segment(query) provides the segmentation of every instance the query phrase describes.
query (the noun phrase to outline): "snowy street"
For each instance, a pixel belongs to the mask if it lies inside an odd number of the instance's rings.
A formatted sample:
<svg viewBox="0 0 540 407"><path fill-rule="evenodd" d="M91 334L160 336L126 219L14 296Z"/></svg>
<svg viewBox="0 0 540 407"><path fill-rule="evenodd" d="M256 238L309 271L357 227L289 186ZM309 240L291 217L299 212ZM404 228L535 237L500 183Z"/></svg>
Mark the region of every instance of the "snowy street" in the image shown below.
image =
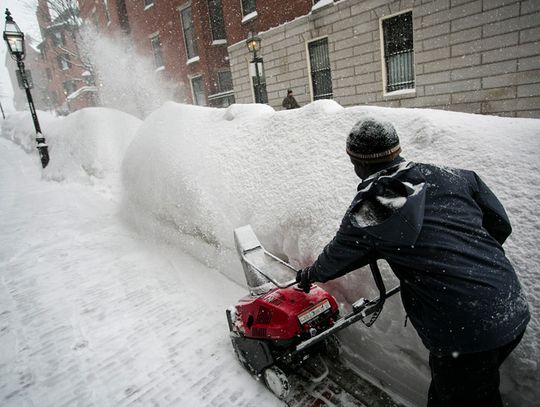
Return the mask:
<svg viewBox="0 0 540 407"><path fill-rule="evenodd" d="M509 407L533 406L537 398L540 343L538 339L538 232L539 228L536 149L527 147L528 140L538 140L540 125L537 120L501 118L442 111L364 107L343 108L333 101L317 101L294 112L276 112L264 105L233 105L226 109L211 109L168 102L143 121L115 109L90 108L59 118L40 111L40 119L50 147L51 163L42 171L35 149L35 133L27 113L17 112L1 123L0 152L0 404L10 406L110 405L263 406L359 406L359 398L369 407L395 406L351 373L356 372L405 406L424 406L429 379L427 353L411 324L404 326L405 315L399 297L387 301L380 319L370 328L356 323L340 333L344 362L332 367L329 379L319 384L297 385L283 404L243 369L234 356L224 310L247 294L243 272L234 247L233 229L250 223L266 249L286 257L296 268L310 263L333 235L358 182L343 151L345 134L358 119L372 115L391 120L396 126L409 159L477 170L501 197L515 228L505 248L522 281L533 317L522 342L501 369L501 391ZM374 298L373 278L360 270L325 285L344 310L360 297ZM489 142L489 154L482 153Z"/></svg>
<svg viewBox="0 0 540 407"><path fill-rule="evenodd" d="M0 370L2 399L9 405L68 405L73 403L103 405L124 405L137 400L165 405L181 400L198 405L247 405L251 403L275 405L275 401L243 373L229 352L221 351L229 346L223 309L228 306L229 292L221 291L230 284L189 257L159 251L137 241L116 219L114 203L102 201L88 188L76 186L72 188L39 181L39 174L30 163L31 158L11 143L1 140L1 255L2 261L1 346L3 350ZM239 388L236 376L245 376L243 390ZM239 297L243 290L232 286L230 293ZM181 283L187 277L194 283L187 286ZM204 302L206 296L213 299L209 304ZM196 282L203 283L198 293ZM190 359L183 358L187 354L194 356ZM219 374L227 369L231 374Z"/></svg>
<svg viewBox="0 0 540 407"><path fill-rule="evenodd" d="M136 235L120 223L114 202L108 201L86 186L40 181L39 169L30 161L34 159L8 140L0 139L0 230L0 263L2 283L0 288L0 399L3 406L121 405L258 406L277 406L282 404L243 370L234 358L228 337L224 309L244 294L244 289L174 248L139 241ZM325 405L354 405L350 397L333 395L335 401ZM304 405L314 403L317 397L299 397L289 405Z"/></svg>

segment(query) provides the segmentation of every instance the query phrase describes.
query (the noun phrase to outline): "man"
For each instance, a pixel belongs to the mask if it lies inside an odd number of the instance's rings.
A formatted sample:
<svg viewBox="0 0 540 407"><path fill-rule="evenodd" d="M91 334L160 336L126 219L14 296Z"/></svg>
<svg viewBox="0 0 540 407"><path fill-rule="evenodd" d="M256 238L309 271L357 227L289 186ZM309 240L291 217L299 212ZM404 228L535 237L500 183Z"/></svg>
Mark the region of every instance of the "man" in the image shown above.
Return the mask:
<svg viewBox="0 0 540 407"><path fill-rule="evenodd" d="M298 108L300 107L293 95L293 91L289 88L287 91L287 96L283 99L282 106L283 107L288 110Z"/></svg>
<svg viewBox="0 0 540 407"><path fill-rule="evenodd" d="M313 265L298 272L297 281L305 290L313 282L325 282L357 269L376 259L385 259L400 280L402 301L408 317L430 353L429 360L432 378L428 396L428 407L442 406L455 407L483 407L502 406L499 390L499 367L520 341L530 318L528 307L514 270L505 255L502 245L511 232L509 220L499 200L474 172L406 161L400 154L401 150L397 133L391 123L368 119L355 124L348 137L346 149L357 175L362 179L357 194L345 215L336 236L325 248Z"/></svg>

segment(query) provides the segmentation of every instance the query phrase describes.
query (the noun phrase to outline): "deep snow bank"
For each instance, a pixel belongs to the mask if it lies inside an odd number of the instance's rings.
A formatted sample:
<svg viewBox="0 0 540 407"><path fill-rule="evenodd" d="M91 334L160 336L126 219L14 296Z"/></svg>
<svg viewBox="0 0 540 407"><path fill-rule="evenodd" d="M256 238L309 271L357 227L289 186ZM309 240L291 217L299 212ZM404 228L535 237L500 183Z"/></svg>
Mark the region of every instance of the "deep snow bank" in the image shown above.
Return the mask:
<svg viewBox="0 0 540 407"><path fill-rule="evenodd" d="M169 103L147 118L127 152L124 162L125 212L138 226L167 238L218 267L236 281L243 282L239 265L229 262L233 228L249 223L269 250L285 255L298 267L311 262L334 234L345 210L356 192L357 179L344 151L346 135L355 122L369 115L393 122L401 138L405 158L476 170L500 197L508 212L515 230L505 247L519 274L530 302L533 318L522 344L504 368L502 390L514 406L532 405L540 396L540 324L538 313L540 306L540 259L536 248L540 226L537 204L539 198L537 149L540 145L540 120L503 118L430 110L396 109L369 107L343 108L333 101L318 101L297 110L277 112L265 105L234 105L227 109L215 109ZM386 388L419 405L423 404L429 375L426 363L426 354L411 326L403 327L404 318L399 300L395 298L388 303L383 317L369 330L357 324L342 335L352 363L370 374ZM365 287L369 279L366 273L356 272L329 284L329 288L345 305L371 291Z"/></svg>
<svg viewBox="0 0 540 407"><path fill-rule="evenodd" d="M117 196L120 189L120 173L121 163L128 145L134 137L136 131L142 122L138 119L128 114L113 109L101 108L88 108L76 112L65 117L56 117L46 112L38 112L38 117L43 134L49 147L50 159L49 165L43 172L43 177L47 180L76 182L97 185L103 192ZM26 151L32 153L36 156L36 165L39 165L35 140L35 129L29 112L18 112L8 116L2 124L2 136L18 144Z"/></svg>

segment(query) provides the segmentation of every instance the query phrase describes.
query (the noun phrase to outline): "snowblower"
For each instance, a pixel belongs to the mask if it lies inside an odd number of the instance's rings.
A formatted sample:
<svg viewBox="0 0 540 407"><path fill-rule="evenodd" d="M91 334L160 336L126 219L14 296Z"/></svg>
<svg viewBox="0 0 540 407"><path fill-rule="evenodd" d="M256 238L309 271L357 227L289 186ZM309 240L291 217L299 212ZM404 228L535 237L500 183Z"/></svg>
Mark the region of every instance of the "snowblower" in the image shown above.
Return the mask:
<svg viewBox="0 0 540 407"><path fill-rule="evenodd" d="M243 267L250 294L240 299L238 304L229 308L226 312L232 344L236 355L244 367L258 379L262 378L266 386L280 399L285 399L291 388L291 373L299 373L315 382L320 382L327 376L329 371L323 356L334 359L339 356L341 349L335 333L360 320L368 326L372 326L382 309L385 299L399 292L399 285L387 292L377 263L373 262L370 266L376 286L380 293L379 298L372 300L361 298L352 304L352 311L340 318L337 302L334 297L322 288L312 284L308 293L304 292L290 276L296 276L296 269L286 262L264 249L250 225L234 229L235 244Z"/></svg>

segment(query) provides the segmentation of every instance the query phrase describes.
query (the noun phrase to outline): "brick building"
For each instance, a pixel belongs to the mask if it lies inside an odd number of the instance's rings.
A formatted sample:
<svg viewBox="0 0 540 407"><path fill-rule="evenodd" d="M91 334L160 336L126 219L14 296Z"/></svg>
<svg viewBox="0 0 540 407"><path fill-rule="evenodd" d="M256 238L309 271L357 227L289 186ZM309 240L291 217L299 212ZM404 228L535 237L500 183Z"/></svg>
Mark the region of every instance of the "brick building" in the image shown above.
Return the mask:
<svg viewBox="0 0 540 407"><path fill-rule="evenodd" d="M540 117L540 2L533 0L349 0L333 1L321 0L310 11L288 23L269 29L259 27L266 90L269 104L279 109L287 88L293 89L297 99L302 105L321 98L330 98L345 106L366 104L399 107L426 107L476 113L523 117ZM253 70L249 69L251 57L243 42L229 45L229 51L236 101L249 104L255 100L253 88ZM261 22L278 7L279 1L267 0L257 2L256 11Z"/></svg>
<svg viewBox="0 0 540 407"><path fill-rule="evenodd" d="M45 74L48 82L47 87L49 102L60 113L66 113L85 107L95 105L96 97L96 89L93 83L93 79L87 68L81 60L77 42L78 26L76 20L76 11L66 9L61 12L50 10L48 0L39 0L36 14L42 37L42 41L39 47L45 67Z"/></svg>
<svg viewBox="0 0 540 407"><path fill-rule="evenodd" d="M88 23L92 23L95 27L99 27L100 33L114 35L122 33L125 34L130 34L130 28L126 5L129 0L79 0L79 10L81 18Z"/></svg>
<svg viewBox="0 0 540 407"><path fill-rule="evenodd" d="M128 34L137 51L153 60L156 73L169 82L178 84L177 94L174 100L202 105L227 106L234 101L223 15L220 1L184 0L143 0L139 1L111 0L79 0L82 20L93 22L102 34L121 31ZM182 93L183 89L188 90L186 95Z"/></svg>

